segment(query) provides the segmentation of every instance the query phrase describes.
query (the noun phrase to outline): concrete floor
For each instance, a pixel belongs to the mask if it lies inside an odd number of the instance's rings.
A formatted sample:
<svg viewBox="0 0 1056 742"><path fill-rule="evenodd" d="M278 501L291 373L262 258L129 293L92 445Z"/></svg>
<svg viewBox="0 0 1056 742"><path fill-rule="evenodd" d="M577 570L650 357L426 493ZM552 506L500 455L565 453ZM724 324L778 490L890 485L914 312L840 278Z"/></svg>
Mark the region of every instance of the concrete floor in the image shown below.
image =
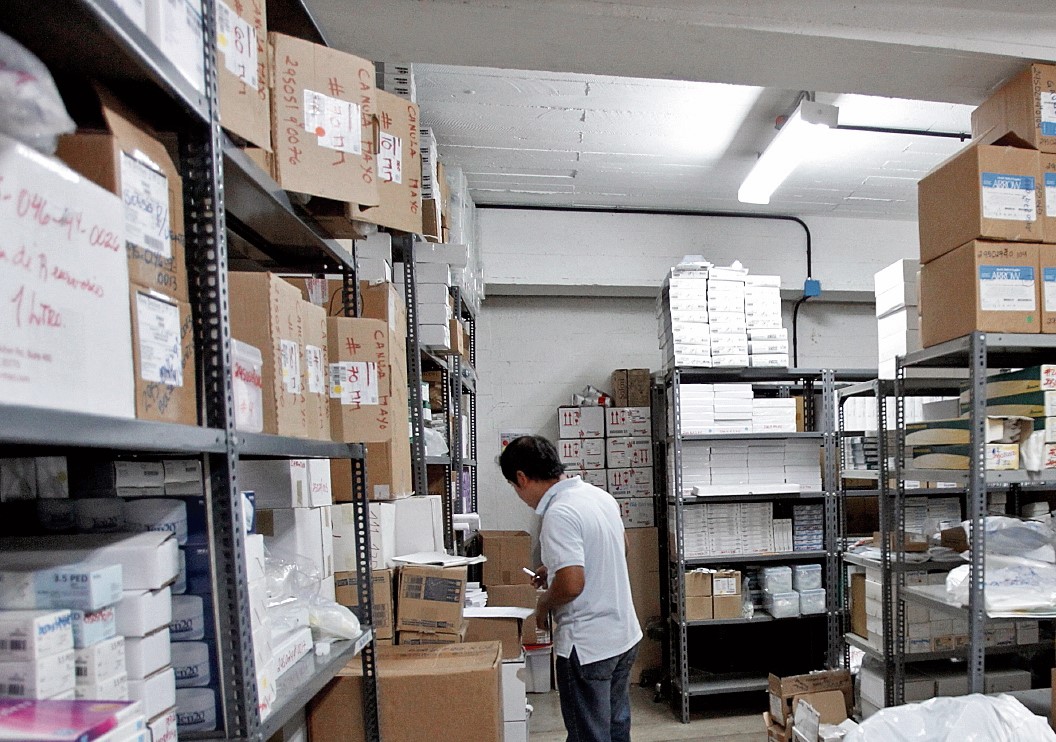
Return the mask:
<svg viewBox="0 0 1056 742"><path fill-rule="evenodd" d="M673 714L668 702L653 703L653 691L632 685L631 689L632 715L632 739L636 742L682 742L688 740L699 740L705 742L758 742L767 738L761 715L766 706L765 694L761 692L746 695L720 696L695 702L690 724L682 724ZM566 737L560 711L559 699L556 691L544 694L528 694L528 701L534 709L529 725L530 742L564 742Z"/></svg>

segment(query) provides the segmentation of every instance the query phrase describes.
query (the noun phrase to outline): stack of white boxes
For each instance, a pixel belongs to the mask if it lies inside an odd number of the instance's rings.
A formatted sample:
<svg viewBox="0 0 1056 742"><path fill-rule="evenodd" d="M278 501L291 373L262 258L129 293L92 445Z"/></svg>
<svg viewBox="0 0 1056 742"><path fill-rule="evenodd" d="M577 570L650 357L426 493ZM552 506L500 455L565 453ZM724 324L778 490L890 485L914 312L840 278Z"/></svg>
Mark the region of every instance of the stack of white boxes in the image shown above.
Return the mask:
<svg viewBox="0 0 1056 742"><path fill-rule="evenodd" d="M800 491L818 492L822 490L822 481L820 459L820 445L817 440L805 439L790 439L785 441L784 459L785 481L800 485Z"/></svg>
<svg viewBox="0 0 1056 742"><path fill-rule="evenodd" d="M666 366L715 368L734 367L788 367L788 338L781 321L780 280L778 276L750 276L747 270L736 264L731 267L718 267L697 256L690 256L669 272L657 301L658 335Z"/></svg>
<svg viewBox="0 0 1056 742"><path fill-rule="evenodd" d="M413 102L417 102L416 89L413 64L406 63L376 62L376 85L380 89Z"/></svg>
<svg viewBox="0 0 1056 742"><path fill-rule="evenodd" d="M821 564L805 564L792 567L784 566L766 567L761 570L761 582L764 608L775 618L790 618L802 615L814 615L826 612L825 590L822 586Z"/></svg>
<svg viewBox="0 0 1056 742"><path fill-rule="evenodd" d="M792 398L769 398L757 397L752 400L752 433L785 433L796 432L797 428L796 409L796 400Z"/></svg>
<svg viewBox="0 0 1056 742"><path fill-rule="evenodd" d="M391 234L383 232L377 232L362 240L357 240L355 244L356 264L356 280L372 282L393 282L393 274ZM352 251L352 240L337 240L351 255ZM330 306L330 297L326 297L326 301L322 306Z"/></svg>
<svg viewBox="0 0 1056 742"><path fill-rule="evenodd" d="M729 440L725 441L684 442L682 457L682 483L684 494L697 496L788 492L816 492L821 490L820 466L818 462L819 446L816 441L778 440Z"/></svg>
<svg viewBox="0 0 1056 742"><path fill-rule="evenodd" d="M820 504L793 505L793 543L794 551L819 551L825 549L824 536L824 506Z"/></svg>
<svg viewBox="0 0 1056 742"><path fill-rule="evenodd" d="M695 504L684 509L683 523L685 558L697 558L709 556L742 555L775 552L774 537L773 503L759 503L735 503ZM674 512L669 517L669 528L674 528Z"/></svg>
<svg viewBox="0 0 1056 742"><path fill-rule="evenodd" d="M605 416L606 408L598 406L563 406L558 408L558 454L567 474L582 477L584 481L603 488L608 486L605 459L606 452L605 431Z"/></svg>
<svg viewBox="0 0 1056 742"><path fill-rule="evenodd" d="M442 501L441 496L413 496L392 501L370 502L368 506L372 570L390 569L395 566L394 558L422 552L444 552ZM333 543L335 572L341 581L354 581L358 563L356 531L355 505L347 503L333 505Z"/></svg>
<svg viewBox="0 0 1056 742"><path fill-rule="evenodd" d="M918 287L920 264L918 260L902 259L874 274L874 281L878 330L878 378L891 379L895 378L895 358L922 348L919 331Z"/></svg>
<svg viewBox="0 0 1056 742"><path fill-rule="evenodd" d="M753 385L745 383L684 384L679 387L681 435L727 435L731 434L796 432L796 399L784 398L754 397Z"/></svg>

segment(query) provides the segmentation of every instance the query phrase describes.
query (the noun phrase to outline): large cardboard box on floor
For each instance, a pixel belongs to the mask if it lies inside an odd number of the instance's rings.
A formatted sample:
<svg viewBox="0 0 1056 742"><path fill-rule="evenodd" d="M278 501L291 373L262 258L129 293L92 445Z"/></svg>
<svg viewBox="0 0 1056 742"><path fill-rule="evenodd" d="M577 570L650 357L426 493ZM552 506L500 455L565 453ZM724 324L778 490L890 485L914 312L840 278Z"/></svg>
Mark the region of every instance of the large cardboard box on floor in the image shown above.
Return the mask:
<svg viewBox="0 0 1056 742"><path fill-rule="evenodd" d="M1056 154L1056 66L1049 64L1032 64L1008 81L971 114L973 142L1013 144Z"/></svg>
<svg viewBox="0 0 1056 742"><path fill-rule="evenodd" d="M420 742L424 740L457 740L461 742L503 742L503 712L500 650L497 641L436 646L379 647L377 666L380 698L391 700L380 704L380 732L385 742ZM349 663L309 705L309 727L312 740L343 740L358 742L363 741L362 692L362 663L356 660ZM396 703L392 699L421 699L416 703Z"/></svg>
<svg viewBox="0 0 1056 742"><path fill-rule="evenodd" d="M269 38L272 61L272 136L275 149L276 179L282 188L311 196L308 207L334 237L356 237L350 221L360 219L361 207L379 206L375 132L377 120L374 64L361 58L293 37L272 33Z"/></svg>
<svg viewBox="0 0 1056 742"><path fill-rule="evenodd" d="M486 588L495 585L513 585L530 584L531 578L523 571L523 567L532 568L531 559L531 537L529 533L522 531L485 530L480 532L482 544L482 553L487 559L483 565L483 581Z"/></svg>
<svg viewBox="0 0 1056 742"><path fill-rule="evenodd" d="M132 285L129 291L132 323L132 348L135 390L136 417L142 419L190 425L198 425L198 408L193 319L189 304L142 287Z"/></svg>
<svg viewBox="0 0 1056 742"><path fill-rule="evenodd" d="M267 152L271 151L270 63L267 44L266 0L236 0L232 2L217 0L216 9L217 84L221 123L226 130Z"/></svg>
<svg viewBox="0 0 1056 742"><path fill-rule="evenodd" d="M407 565L400 568L397 598L397 630L443 633L456 633L460 631L463 619L462 613L468 569L464 566L443 568L435 566Z"/></svg>
<svg viewBox="0 0 1056 742"><path fill-rule="evenodd" d="M138 120L108 93L100 89L96 91L99 102L99 120L92 126L60 138L56 155L74 170L98 185L121 197L123 203L125 227L124 232L130 282L185 302L189 299L184 245L185 241L182 180L176 165L155 133Z"/></svg>
<svg viewBox="0 0 1056 742"><path fill-rule="evenodd" d="M1040 217L1039 196L1040 163L1038 153L1031 150L985 145L972 145L947 160L922 179L918 186L920 260L926 264L972 240L978 239L1040 243L1044 238L1044 224Z"/></svg>
<svg viewBox="0 0 1056 742"><path fill-rule="evenodd" d="M284 280L268 273L230 272L229 277L231 329L233 337L259 348L263 359L263 391L264 433L298 437L307 436L307 424L300 300L300 293Z"/></svg>
<svg viewBox="0 0 1056 742"><path fill-rule="evenodd" d="M419 142L419 109L417 104L378 89L376 101L380 126L377 161L379 198L380 204L376 207L361 210L359 218L365 221L416 235L422 232L421 156Z"/></svg>
<svg viewBox="0 0 1056 742"><path fill-rule="evenodd" d="M305 382L305 405L307 437L319 440L331 440L330 408L327 381L328 363L327 318L323 308L302 300L299 304L305 366L304 372Z"/></svg>
<svg viewBox="0 0 1056 742"><path fill-rule="evenodd" d="M1041 329L1041 309L1039 297L1039 246L1034 244L973 241L922 266L920 284L921 338L924 348L963 336L975 330L1008 333L1039 333Z"/></svg>
<svg viewBox="0 0 1056 742"><path fill-rule="evenodd" d="M626 530L628 573L631 587L632 601L638 621L644 634L650 620L660 615L660 588L658 530L653 527ZM631 683L637 683L644 671L660 667L662 663L662 648L660 643L643 635L636 660L631 670Z"/></svg>

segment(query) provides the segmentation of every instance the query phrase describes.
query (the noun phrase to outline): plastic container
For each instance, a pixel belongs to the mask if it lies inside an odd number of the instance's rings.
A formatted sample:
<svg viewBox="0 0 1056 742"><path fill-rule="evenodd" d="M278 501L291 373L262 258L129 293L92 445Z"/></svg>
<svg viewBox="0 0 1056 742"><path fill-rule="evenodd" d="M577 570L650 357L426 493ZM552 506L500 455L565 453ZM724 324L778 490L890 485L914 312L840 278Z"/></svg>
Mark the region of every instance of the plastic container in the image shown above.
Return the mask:
<svg viewBox="0 0 1056 742"><path fill-rule="evenodd" d="M791 592L793 590L792 573L792 569L787 566L779 566L777 567L766 567L761 572L761 583L764 590L774 594Z"/></svg>
<svg viewBox="0 0 1056 742"><path fill-rule="evenodd" d="M196 641L205 638L205 621L204 602L201 597L190 595L173 595L172 600L172 619L170 625L171 641Z"/></svg>
<svg viewBox="0 0 1056 742"><path fill-rule="evenodd" d="M180 688L176 690L177 725L180 733L212 731L217 728L216 703L216 694L212 689L202 688Z"/></svg>
<svg viewBox="0 0 1056 742"><path fill-rule="evenodd" d="M204 642L171 642L171 663L175 671L177 688L209 686L212 681L210 667L210 649L208 644Z"/></svg>
<svg viewBox="0 0 1056 742"><path fill-rule="evenodd" d="M263 382L262 378L263 364L261 352L256 347L232 338L231 342L232 352L232 389L235 412L235 428L247 432L263 432Z"/></svg>
<svg viewBox="0 0 1056 742"><path fill-rule="evenodd" d="M764 607L771 616L776 619L787 618L792 618L800 615L800 595L794 591L778 592L764 591Z"/></svg>
<svg viewBox="0 0 1056 742"><path fill-rule="evenodd" d="M552 645L544 645L540 646L525 646L527 675L526 692L531 693L548 693L551 689L551 665Z"/></svg>
<svg viewBox="0 0 1056 742"><path fill-rule="evenodd" d="M802 615L811 615L825 613L826 610L825 599L826 590L819 588L818 589L804 590L799 592L799 610Z"/></svg>
<svg viewBox="0 0 1056 742"><path fill-rule="evenodd" d="M792 588L797 591L814 590L822 588L822 569L820 564L808 564L804 565L795 565L792 569Z"/></svg>

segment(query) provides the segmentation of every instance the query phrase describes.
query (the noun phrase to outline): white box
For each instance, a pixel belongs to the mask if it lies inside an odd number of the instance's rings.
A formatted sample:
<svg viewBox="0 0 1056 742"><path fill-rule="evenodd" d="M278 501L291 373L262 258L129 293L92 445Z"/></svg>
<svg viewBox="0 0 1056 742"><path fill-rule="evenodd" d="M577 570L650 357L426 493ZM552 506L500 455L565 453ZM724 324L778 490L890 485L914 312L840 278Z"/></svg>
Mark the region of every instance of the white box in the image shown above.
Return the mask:
<svg viewBox="0 0 1056 742"><path fill-rule="evenodd" d="M332 506L318 507L320 522L321 566L322 564L321 579L325 579L334 575L333 528L332 513Z"/></svg>
<svg viewBox="0 0 1056 742"><path fill-rule="evenodd" d="M442 303L419 303L417 313L419 321L421 325L442 325L453 318L453 307L448 302Z"/></svg>
<svg viewBox="0 0 1056 742"><path fill-rule="evenodd" d="M416 261L415 268L416 276L416 284L433 284L437 283L451 286L451 272L450 265L443 263L425 263Z"/></svg>
<svg viewBox="0 0 1056 742"><path fill-rule="evenodd" d="M0 222L4 223L3 248L12 257L19 249L63 270L78 281L49 280L51 271L5 269L0 274L0 294L8 298L9 318L5 321L0 361L8 374L0 388L0 404L25 405L128 418L135 417L127 258L124 246L124 209L121 199L86 180L53 159L0 135L0 174L7 197L0 201ZM68 230L64 221L54 219L42 227L35 218L20 218L19 209L26 208L18 193L30 194L46 203L47 214L64 215L83 228ZM90 277L92 291L81 290L78 279Z"/></svg>
<svg viewBox="0 0 1056 742"><path fill-rule="evenodd" d="M504 721L503 742L528 742L528 720L522 721Z"/></svg>
<svg viewBox="0 0 1056 742"><path fill-rule="evenodd" d="M0 687L6 697L23 698L46 699L71 690L75 687L75 651L71 648L54 654L29 660L0 662Z"/></svg>
<svg viewBox="0 0 1056 742"><path fill-rule="evenodd" d="M598 487L604 489L608 488L607 469L579 470L569 468L565 471L567 477L579 476L584 482Z"/></svg>
<svg viewBox="0 0 1056 742"><path fill-rule="evenodd" d="M201 462L196 459L184 459L182 460L166 460L162 462L164 482L166 484L177 482L192 482L202 486L203 478Z"/></svg>
<svg viewBox="0 0 1056 742"><path fill-rule="evenodd" d="M117 602L121 597L122 571L119 565L96 567L83 563L76 563L63 566L45 566L38 555L28 554L24 557L26 564L21 569L16 565L21 555L16 552L0 556L0 562L5 564L0 570L0 607L7 609L49 609L70 607L90 611L97 610Z"/></svg>
<svg viewBox="0 0 1056 742"><path fill-rule="evenodd" d="M292 460L244 460L239 462L237 474L239 491L254 491L256 508L261 509L311 507L311 488L309 478L309 461L304 459ZM329 478L327 484L329 490Z"/></svg>
<svg viewBox="0 0 1056 742"><path fill-rule="evenodd" d="M434 498L416 496L399 500L392 503L395 509L395 557L426 551L433 552L444 551L441 516L433 502ZM442 539L437 544L436 535L439 531Z"/></svg>
<svg viewBox="0 0 1056 742"><path fill-rule="evenodd" d="M40 657L72 649L74 645L71 612L64 610L17 610L13 611L0 611L0 661L15 661L34 660Z"/></svg>
<svg viewBox="0 0 1056 742"><path fill-rule="evenodd" d="M894 310L908 306L916 306L918 302L918 289L920 264L919 260L907 259L901 259L874 274L874 293L876 297L876 316L880 317Z"/></svg>
<svg viewBox="0 0 1056 742"><path fill-rule="evenodd" d="M435 305L442 305L449 306L452 298L450 292L450 288L447 284L437 283L426 283L419 280L416 286L417 292L417 298L419 306L426 304Z"/></svg>
<svg viewBox="0 0 1056 742"><path fill-rule="evenodd" d="M518 721L525 721L527 717L527 706L526 689L527 671L525 659L523 655L519 661L503 661L502 667L503 718L505 722Z"/></svg>
<svg viewBox="0 0 1056 742"><path fill-rule="evenodd" d="M168 667L144 679L129 679L129 699L142 703L144 715L148 718L153 718L165 712L175 706L175 675L172 668Z"/></svg>
<svg viewBox="0 0 1056 742"><path fill-rule="evenodd" d="M150 0L147 4L147 34L169 60L192 86L200 93L205 91L202 9L200 0L193 2L189 0Z"/></svg>
<svg viewBox="0 0 1056 742"><path fill-rule="evenodd" d="M1040 639L1039 634L1039 623L1036 621L1016 621L1016 643L1022 645L1039 643Z"/></svg>
<svg viewBox="0 0 1056 742"><path fill-rule="evenodd" d="M313 507L329 506L333 503L331 487L331 468L329 459L307 459L308 500L308 504Z"/></svg>
<svg viewBox="0 0 1056 742"><path fill-rule="evenodd" d="M598 406L586 406L582 407L568 406L558 407L559 439L602 438L605 434L605 414L606 408Z"/></svg>
<svg viewBox="0 0 1056 742"><path fill-rule="evenodd" d="M606 408L606 437L650 436L652 432L651 423L651 411L649 407L639 407L635 408Z"/></svg>
<svg viewBox="0 0 1056 742"><path fill-rule="evenodd" d="M621 469L609 469L607 479L607 491L614 497L651 497L653 493L653 472L651 468L623 468Z"/></svg>
<svg viewBox="0 0 1056 742"><path fill-rule="evenodd" d="M585 438L583 439L562 439L557 442L557 448L560 460L567 468L578 469L602 469L606 467L606 440L599 438Z"/></svg>
<svg viewBox="0 0 1056 742"><path fill-rule="evenodd" d="M325 572L323 561L323 550L321 537L322 527L322 513L320 508L297 507L293 508L257 509L257 530L264 535L266 548L274 555L291 557L295 555L309 560L321 577Z"/></svg>
<svg viewBox="0 0 1056 742"><path fill-rule="evenodd" d="M759 354L750 356L750 365L753 367L778 368L786 368L790 367L789 360L788 354Z"/></svg>
<svg viewBox="0 0 1056 742"><path fill-rule="evenodd" d="M128 677L124 670L106 678L101 678L92 682L78 683L75 687L75 697L79 700L115 700L120 701L129 700Z"/></svg>
<svg viewBox="0 0 1056 742"><path fill-rule="evenodd" d="M310 628L304 627L290 632L274 641L274 655L273 662L274 676L277 680L314 647Z"/></svg>
<svg viewBox="0 0 1056 742"><path fill-rule="evenodd" d="M419 338L421 345L428 347L436 347L450 350L451 344L450 328L449 324L421 324L419 327Z"/></svg>
<svg viewBox="0 0 1056 742"><path fill-rule="evenodd" d="M171 603L171 592L169 586L155 591L138 590L124 591L123 598L115 607L117 633L126 637L141 637L168 626L172 619Z"/></svg>
<svg viewBox="0 0 1056 742"><path fill-rule="evenodd" d="M147 722L147 726L150 736L147 742L176 742L178 736L176 713L176 708L170 708Z"/></svg>
<svg viewBox="0 0 1056 742"><path fill-rule="evenodd" d="M177 725L180 732L207 732L216 730L218 725L217 714L217 702L216 691L211 688L178 688L175 692Z"/></svg>
<svg viewBox="0 0 1056 742"><path fill-rule="evenodd" d="M82 648L110 638L116 634L116 607L108 606L97 611L89 612L77 610L71 611L74 648Z"/></svg>
<svg viewBox="0 0 1056 742"><path fill-rule="evenodd" d="M608 468L649 468L652 464L652 438L636 437L626 437L624 438L609 438L606 442L606 460Z"/></svg>
<svg viewBox="0 0 1056 742"><path fill-rule="evenodd" d="M97 683L102 679L111 677L125 672L125 638L121 636L115 636L103 642L98 643L85 648L75 650L75 667L77 683Z"/></svg>
<svg viewBox="0 0 1056 742"><path fill-rule="evenodd" d="M761 354L788 354L789 346L787 340L753 340L749 342L749 351L751 355Z"/></svg>
<svg viewBox="0 0 1056 742"><path fill-rule="evenodd" d="M651 527L655 526L654 513L654 504L652 498L617 498L625 528L632 528Z"/></svg>
<svg viewBox="0 0 1056 742"><path fill-rule="evenodd" d="M788 340L788 336L787 329L783 328L759 328L749 327L747 332L750 341L773 341Z"/></svg>
<svg viewBox="0 0 1056 742"><path fill-rule="evenodd" d="M266 560L263 534L247 534L244 539L247 565L247 582L251 583L265 578L266 574Z"/></svg>
<svg viewBox="0 0 1056 742"><path fill-rule="evenodd" d="M129 637L125 639L125 669L130 679L142 679L169 665L171 661L171 646L169 630L167 626L143 637Z"/></svg>

